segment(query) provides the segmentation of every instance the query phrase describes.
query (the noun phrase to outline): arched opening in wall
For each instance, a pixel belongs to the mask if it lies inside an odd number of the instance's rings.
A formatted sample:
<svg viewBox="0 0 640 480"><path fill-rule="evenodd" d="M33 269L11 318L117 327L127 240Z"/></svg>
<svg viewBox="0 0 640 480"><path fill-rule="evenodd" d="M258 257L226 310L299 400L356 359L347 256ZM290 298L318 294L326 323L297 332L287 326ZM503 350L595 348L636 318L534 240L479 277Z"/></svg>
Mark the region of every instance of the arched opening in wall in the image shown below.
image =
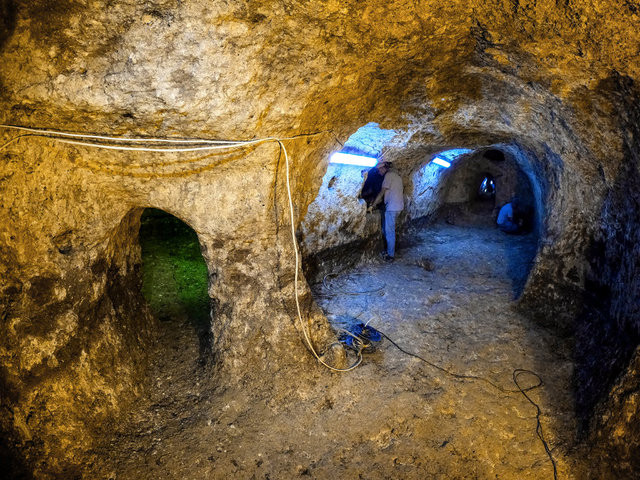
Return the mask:
<svg viewBox="0 0 640 480"><path fill-rule="evenodd" d="M192 358L195 354L201 364L205 364L212 355L211 316L211 304L208 293L208 270L200 249L200 244L196 232L184 222L161 210L149 208L142 213L139 236L142 253L142 292L153 313L162 325L161 334L166 336L168 342L174 350L189 351ZM193 341L195 335L197 342Z"/></svg>
<svg viewBox="0 0 640 480"><path fill-rule="evenodd" d="M462 149L446 150L431 156L429 162L416 170L411 177L412 188L409 204L409 218L423 224L437 225L450 232L452 241L458 249L479 249L483 251L481 260L490 262L497 268L504 265L513 284L513 293L516 298L522 293L537 252L540 220L540 208L532 177L521 166L526 160L517 156L519 152L515 147L503 148L494 147L476 150ZM510 221L508 229L506 219ZM461 235L454 235L456 231Z"/></svg>
<svg viewBox="0 0 640 480"><path fill-rule="evenodd" d="M464 225L495 225L501 208L509 202L516 206L513 215L513 220L518 226L517 233L527 233L533 230L535 223L535 199L530 181L514 159L506 156L502 151L494 149L479 151L465 157L454 163L445 175L439 216L451 224Z"/></svg>

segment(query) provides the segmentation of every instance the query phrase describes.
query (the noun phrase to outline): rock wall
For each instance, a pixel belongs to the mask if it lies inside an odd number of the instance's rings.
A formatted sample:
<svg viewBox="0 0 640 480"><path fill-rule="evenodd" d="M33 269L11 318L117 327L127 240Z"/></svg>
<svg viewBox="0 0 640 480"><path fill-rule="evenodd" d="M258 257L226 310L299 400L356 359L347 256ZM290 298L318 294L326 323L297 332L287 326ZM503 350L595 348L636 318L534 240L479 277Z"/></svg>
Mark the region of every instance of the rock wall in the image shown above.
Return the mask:
<svg viewBox="0 0 640 480"><path fill-rule="evenodd" d="M615 96L626 112L620 126L624 140L625 160L617 178L608 186L607 195L602 206L599 228L594 233L589 252L589 267L585 284L585 307L577 323L575 352L577 361L576 379L578 412L583 420L585 432L592 431L592 440L601 459L602 470L609 469L619 476L624 476L626 471L640 471L640 432L637 419L640 414L639 363L638 346L640 342L640 279L637 272L640 266L640 163L639 154L640 92L636 83L627 78L616 78Z"/></svg>
<svg viewBox="0 0 640 480"><path fill-rule="evenodd" d="M62 145L47 139L29 139L2 153L2 290L0 357L2 361L3 409L2 428L10 444L16 444L36 472L72 476L80 454L91 448L93 440L139 394L147 356L153 345L155 324L142 298L140 280L139 219L144 206L159 207L185 220L198 233L210 274L210 294L215 304L212 326L214 348L221 384L257 381L267 372L292 370L312 359L303 346L293 303L293 255L284 191L284 165L277 167L279 146L267 145L217 157L203 156L183 164L184 157L157 158L131 154L97 152L88 148ZM333 338L325 319L313 305L305 283L299 285L305 326L320 353ZM274 184L278 167L281 178Z"/></svg>
<svg viewBox="0 0 640 480"><path fill-rule="evenodd" d="M35 470L50 469L71 475L66 460L90 447L93 435L139 392L143 371L139 368L146 363L146 350L153 342L153 320L140 296L140 254L137 238L139 214L127 213L127 205L122 205L117 190L108 195L87 181L86 172L74 172L74 159L42 140L22 150L3 154L2 175L2 271L0 357L2 361L3 407L2 430L9 440L42 462Z"/></svg>
<svg viewBox="0 0 640 480"><path fill-rule="evenodd" d="M595 460L592 478L632 478L639 470L639 445L640 431L637 419L640 402L639 394L640 388L640 352L637 348L632 354L630 362L624 365L622 373L611 387L609 395L599 404L593 418L589 440L592 444L592 450Z"/></svg>

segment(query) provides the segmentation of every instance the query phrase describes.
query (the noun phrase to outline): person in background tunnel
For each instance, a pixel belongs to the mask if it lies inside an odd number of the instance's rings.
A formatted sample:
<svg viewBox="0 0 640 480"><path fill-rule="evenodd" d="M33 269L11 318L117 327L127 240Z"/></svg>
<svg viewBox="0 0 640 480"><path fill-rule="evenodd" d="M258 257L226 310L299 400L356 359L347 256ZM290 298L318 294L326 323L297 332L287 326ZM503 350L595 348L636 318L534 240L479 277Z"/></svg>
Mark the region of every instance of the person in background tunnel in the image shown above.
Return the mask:
<svg viewBox="0 0 640 480"><path fill-rule="evenodd" d="M523 225L522 215L520 213L520 203L517 197L513 197L510 202L506 203L500 210L497 219L497 225L503 232L512 234L519 233Z"/></svg>
<svg viewBox="0 0 640 480"><path fill-rule="evenodd" d="M403 185L401 177L392 169L392 162L384 161L379 166L379 170L384 176L380 192L370 207L369 211L384 200L383 226L382 227L384 237L386 241L386 252L383 257L387 261L393 261L395 256L396 226L396 220L399 214L404 209L403 192Z"/></svg>

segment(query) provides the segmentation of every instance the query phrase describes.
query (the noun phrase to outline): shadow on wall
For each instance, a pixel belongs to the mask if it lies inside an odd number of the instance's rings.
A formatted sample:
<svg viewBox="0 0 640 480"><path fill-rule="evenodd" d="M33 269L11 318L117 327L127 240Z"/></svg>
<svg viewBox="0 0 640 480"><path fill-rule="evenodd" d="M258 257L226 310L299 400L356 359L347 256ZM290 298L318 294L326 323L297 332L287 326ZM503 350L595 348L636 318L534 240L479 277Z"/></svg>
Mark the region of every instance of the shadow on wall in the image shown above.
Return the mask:
<svg viewBox="0 0 640 480"><path fill-rule="evenodd" d="M21 453L17 451L17 450L7 436L0 432L0 464L2 469L2 473L6 478L14 480L30 480L34 478L30 470L25 463ZM3 387L2 391L5 391Z"/></svg>
<svg viewBox="0 0 640 480"><path fill-rule="evenodd" d="M526 235L521 241L513 242L509 239L510 234L502 233L506 239L507 248L505 250L505 255L507 267L507 274L512 283L512 291L514 299L518 299L523 292L533 266L537 252L538 244L538 238L537 233L533 232Z"/></svg>
<svg viewBox="0 0 640 480"><path fill-rule="evenodd" d="M618 377L626 368L636 348L640 343L640 247L640 177L636 161L627 161L604 203L601 216L601 226L594 239L587 257L590 263L590 270L585 283L585 310L577 323L576 342L576 354L578 366L576 376L578 388L577 399L578 414L587 423L596 404L605 397Z"/></svg>
<svg viewBox="0 0 640 480"><path fill-rule="evenodd" d="M0 0L0 49L12 34L16 26L17 10L16 6L13 0Z"/></svg>
<svg viewBox="0 0 640 480"><path fill-rule="evenodd" d="M354 265L372 249L371 238L377 239L379 230L379 218L375 215L367 215L365 201L358 198L368 168L349 165L329 164L317 197L310 205L304 220L301 225L303 262L306 278L313 282L324 274L349 265Z"/></svg>
<svg viewBox="0 0 640 480"><path fill-rule="evenodd" d="M624 141L624 158L614 183L609 188L601 209L599 227L593 235L587 257L589 265L585 281L584 308L576 323L575 371L576 409L581 423L581 434L591 434L590 441L598 458L598 478L636 478L640 468L640 431L638 395L640 384L640 246L640 166L638 131L640 124L640 93L632 80L624 77L615 76L603 82L602 89L612 92L624 114L621 130ZM601 176L606 180L603 170Z"/></svg>
<svg viewBox="0 0 640 480"><path fill-rule="evenodd" d="M200 362L203 363L212 357L212 337L210 325L211 307L208 292L208 270L200 249L200 245L196 232L181 220L161 210L148 208L142 214L139 238L142 251L142 292L155 316L162 322L185 320L192 326L198 337Z"/></svg>

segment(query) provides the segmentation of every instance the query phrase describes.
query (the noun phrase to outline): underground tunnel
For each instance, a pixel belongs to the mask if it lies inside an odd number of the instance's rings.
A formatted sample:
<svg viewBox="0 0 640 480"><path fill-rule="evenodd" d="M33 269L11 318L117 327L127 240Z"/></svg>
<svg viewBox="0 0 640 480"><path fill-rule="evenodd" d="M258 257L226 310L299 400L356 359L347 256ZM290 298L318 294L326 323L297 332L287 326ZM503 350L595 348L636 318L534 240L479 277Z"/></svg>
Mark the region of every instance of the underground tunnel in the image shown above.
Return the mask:
<svg viewBox="0 0 640 480"><path fill-rule="evenodd" d="M640 3L629 0L553 1L260 1L98 0L93 2L0 0L0 431L0 460L4 477L17 479L288 478L635 479L640 475L640 157ZM517 218L515 234L497 227L501 217ZM396 243L395 255L389 255L389 211Z"/></svg>

